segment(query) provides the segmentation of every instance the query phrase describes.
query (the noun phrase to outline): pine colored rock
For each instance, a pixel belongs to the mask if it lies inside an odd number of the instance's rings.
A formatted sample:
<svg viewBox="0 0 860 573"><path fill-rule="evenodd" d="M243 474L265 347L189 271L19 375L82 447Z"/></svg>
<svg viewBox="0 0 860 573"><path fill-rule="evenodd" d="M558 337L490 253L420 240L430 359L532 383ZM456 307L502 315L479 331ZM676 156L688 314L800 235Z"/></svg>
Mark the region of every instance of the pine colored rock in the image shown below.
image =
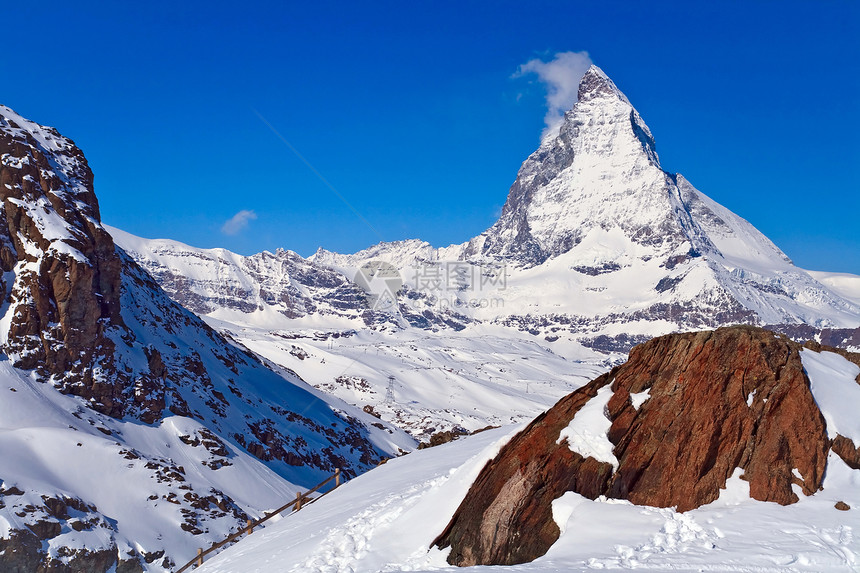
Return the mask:
<svg viewBox="0 0 860 573"><path fill-rule="evenodd" d="M714 501L736 468L744 469L743 478L749 482L751 498L785 505L799 501L791 486L796 483L807 496L821 488L829 445L823 418L814 400L800 360L799 345L764 329L742 326L656 338L633 349L627 362L559 401L507 444L485 467L436 544L452 548L448 562L457 565L526 563L544 554L560 533L551 516L551 501L572 490L592 499L599 495L628 500L636 504L689 510ZM560 434L583 405L608 383L614 391L606 409L612 424L608 434L619 464L614 473L611 465L572 452L566 442L557 443ZM648 399L635 410L629 395L648 391Z"/></svg>

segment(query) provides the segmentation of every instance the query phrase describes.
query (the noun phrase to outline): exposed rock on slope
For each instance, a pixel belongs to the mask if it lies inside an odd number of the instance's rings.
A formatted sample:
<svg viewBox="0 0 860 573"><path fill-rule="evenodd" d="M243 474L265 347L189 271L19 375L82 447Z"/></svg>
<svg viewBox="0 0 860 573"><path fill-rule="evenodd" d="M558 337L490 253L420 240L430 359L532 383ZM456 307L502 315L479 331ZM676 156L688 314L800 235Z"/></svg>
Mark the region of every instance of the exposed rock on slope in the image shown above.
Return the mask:
<svg viewBox="0 0 860 573"><path fill-rule="evenodd" d="M0 113L0 197L3 207L0 217L0 262L5 275L2 287L11 304L5 313L4 348L16 367L36 370L65 391L93 400L93 407L112 415L122 415L121 386L112 382L118 378L112 356L114 347L104 330L111 325L124 326L120 315L121 263L110 236L99 223L99 207L92 189L93 175L81 151L54 129L38 126L2 107ZM93 376L96 364L104 371L100 380Z"/></svg>
<svg viewBox="0 0 860 573"><path fill-rule="evenodd" d="M806 496L815 493L821 486L830 445L823 416L815 401L800 356L799 345L768 331L751 327L729 327L713 331L668 335L633 348L627 362L564 398L510 441L480 474L436 545L452 548L448 562L458 565L523 563L544 554L560 534L552 518L551 501L572 490L592 499L600 495L627 500L637 504L689 510L714 501L736 468L741 468L752 498L789 505L798 499L791 486L798 486ZM606 433L595 430L595 417L605 420ZM581 416L592 416L590 425L583 425Z"/></svg>

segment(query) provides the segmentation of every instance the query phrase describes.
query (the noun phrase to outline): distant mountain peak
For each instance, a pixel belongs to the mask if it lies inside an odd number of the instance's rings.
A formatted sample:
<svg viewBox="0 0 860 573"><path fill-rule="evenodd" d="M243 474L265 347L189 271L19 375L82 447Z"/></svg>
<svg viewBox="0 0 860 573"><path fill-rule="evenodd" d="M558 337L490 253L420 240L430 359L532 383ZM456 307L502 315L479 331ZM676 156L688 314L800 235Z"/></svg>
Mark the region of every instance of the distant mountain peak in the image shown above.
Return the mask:
<svg viewBox="0 0 860 573"><path fill-rule="evenodd" d="M616 97L629 104L628 100L609 77L597 65L591 65L580 81L578 89L578 102L584 102L599 98L608 97Z"/></svg>
<svg viewBox="0 0 860 573"><path fill-rule="evenodd" d="M650 130L627 98L600 68L592 65L582 78L578 89L579 99L565 115L557 136L548 138L523 164L511 189L499 221L470 246L469 253L503 257L527 266L538 264L567 252L578 244L591 229L621 227L634 242L666 243L671 250L679 240L681 228L667 219L674 211L667 186L672 186L672 176L662 171Z"/></svg>

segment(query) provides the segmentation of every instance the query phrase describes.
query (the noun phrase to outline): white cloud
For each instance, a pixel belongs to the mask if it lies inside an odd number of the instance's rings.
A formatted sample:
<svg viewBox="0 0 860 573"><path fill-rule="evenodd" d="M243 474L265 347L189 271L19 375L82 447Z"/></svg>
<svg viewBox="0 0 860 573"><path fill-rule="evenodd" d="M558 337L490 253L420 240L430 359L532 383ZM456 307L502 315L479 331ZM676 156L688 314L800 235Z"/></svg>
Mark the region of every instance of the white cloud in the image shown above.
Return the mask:
<svg viewBox="0 0 860 573"><path fill-rule="evenodd" d="M540 59L533 59L520 66L514 78L533 73L537 75L539 80L546 85L547 93L546 97L547 111L545 118L546 127L542 134L542 139L556 134L561 124L564 112L570 109L576 101L579 82L592 63L587 51L580 52L561 52L556 54L552 60L545 62Z"/></svg>
<svg viewBox="0 0 860 573"><path fill-rule="evenodd" d="M241 210L223 224L221 228L221 232L228 235L235 235L241 232L248 225L250 221L258 219L256 213L252 210Z"/></svg>

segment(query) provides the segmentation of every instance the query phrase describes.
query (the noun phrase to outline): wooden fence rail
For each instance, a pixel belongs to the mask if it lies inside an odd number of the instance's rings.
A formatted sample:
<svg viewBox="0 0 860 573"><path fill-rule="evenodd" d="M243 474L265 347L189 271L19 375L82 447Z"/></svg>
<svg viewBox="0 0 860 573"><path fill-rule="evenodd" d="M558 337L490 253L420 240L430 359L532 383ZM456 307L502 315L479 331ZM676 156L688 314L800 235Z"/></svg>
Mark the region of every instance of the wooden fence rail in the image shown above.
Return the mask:
<svg viewBox="0 0 860 573"><path fill-rule="evenodd" d="M247 526L232 534L223 540L214 544L206 550L199 548L197 556L192 559L174 573L181 573L192 567L202 565L205 556L216 551L247 533L252 533L255 528L293 506L297 511L326 495L341 485L342 476L340 468L337 468L334 474L313 488L304 493L298 492L296 498L270 513L255 521L248 521ZM335 480L335 486L330 490L314 498L308 497Z"/></svg>

